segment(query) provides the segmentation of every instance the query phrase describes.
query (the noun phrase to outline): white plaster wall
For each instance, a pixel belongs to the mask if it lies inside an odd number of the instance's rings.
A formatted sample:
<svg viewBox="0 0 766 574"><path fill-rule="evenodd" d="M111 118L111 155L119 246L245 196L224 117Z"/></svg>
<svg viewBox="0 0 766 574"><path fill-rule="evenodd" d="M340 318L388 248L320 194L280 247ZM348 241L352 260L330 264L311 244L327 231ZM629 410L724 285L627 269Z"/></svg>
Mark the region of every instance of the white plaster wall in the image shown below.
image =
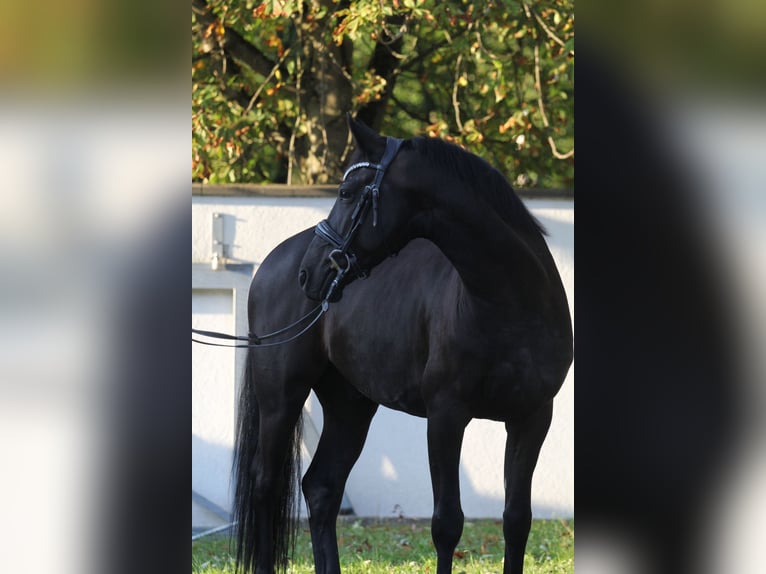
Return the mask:
<svg viewBox="0 0 766 574"><path fill-rule="evenodd" d="M364 451L349 478L347 496L359 516L389 516L401 513L413 517L430 517L432 505L424 420L381 408L373 422ZM328 198L242 197L218 197L192 196L192 261L209 262L211 254L212 213L226 214L226 238L232 245L232 260L259 264L273 247L289 236L316 223L327 215L334 201ZM533 511L536 517L573 517L574 422L573 407L574 379L571 370L555 402L553 423L540 457L533 483ZM505 433L503 425L490 421L475 420L467 427L461 460L461 484L464 513L469 517L500 517L503 509L503 464ZM529 200L525 202L549 231L548 243L559 267L572 309L574 272L573 249L574 206L572 200ZM233 359L223 358L230 351L212 348L204 359L195 359L193 374L195 389L210 386L201 396L209 396L214 393L226 395L232 412L225 413L221 403L205 412L205 400L195 403L196 432L204 439L218 423L204 419L233 418L235 383L212 364L223 361L233 365ZM221 493L228 489L228 475L225 488L210 485L224 480L220 470L206 470L207 458L197 458L197 449L193 463L195 476L206 476L198 483L213 492ZM203 328L229 332L221 323L207 322L210 317L193 311L193 322ZM232 426L227 434L216 434L218 444L230 459L233 442ZM321 408L314 397L306 405L315 426L321 431ZM199 355L198 345L193 354Z"/></svg>
<svg viewBox="0 0 766 574"><path fill-rule="evenodd" d="M234 413L236 384L234 372L234 350L192 344L192 489L224 509L230 509L231 501L229 489L234 435ZM196 290L192 291L192 327L223 332L231 332L233 325L233 292L229 290ZM192 502L192 525L197 526L218 526L222 521L215 515Z"/></svg>
<svg viewBox="0 0 766 574"><path fill-rule="evenodd" d="M213 213L217 212L225 214L225 238L232 245L231 260L253 263L257 266L275 246L285 239L298 232L314 225L328 214L334 202L332 198L250 197L246 198L193 196L192 207L192 262L209 262L212 254L212 221Z"/></svg>

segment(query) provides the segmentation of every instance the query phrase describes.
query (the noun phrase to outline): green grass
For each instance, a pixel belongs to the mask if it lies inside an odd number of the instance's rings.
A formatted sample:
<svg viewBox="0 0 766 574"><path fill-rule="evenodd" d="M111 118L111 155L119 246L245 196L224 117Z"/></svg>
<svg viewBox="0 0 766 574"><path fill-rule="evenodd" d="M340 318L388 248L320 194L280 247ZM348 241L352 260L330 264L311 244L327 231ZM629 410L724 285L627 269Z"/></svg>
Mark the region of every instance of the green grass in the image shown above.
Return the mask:
<svg viewBox="0 0 766 574"><path fill-rule="evenodd" d="M435 552L431 541L429 521L400 520L396 521L370 521L351 518L338 521L338 538L341 564L344 574L421 573L435 572L436 562ZM574 524L572 520L534 520L525 557L525 574L554 574L574 572ZM478 574L502 573L503 551L502 522L495 520L467 520L453 563L453 573ZM199 574L232 574L234 571L228 536L211 536L194 542L192 546L192 572ZM299 532L295 554L289 572L293 574L308 574L314 572L308 528L302 528Z"/></svg>

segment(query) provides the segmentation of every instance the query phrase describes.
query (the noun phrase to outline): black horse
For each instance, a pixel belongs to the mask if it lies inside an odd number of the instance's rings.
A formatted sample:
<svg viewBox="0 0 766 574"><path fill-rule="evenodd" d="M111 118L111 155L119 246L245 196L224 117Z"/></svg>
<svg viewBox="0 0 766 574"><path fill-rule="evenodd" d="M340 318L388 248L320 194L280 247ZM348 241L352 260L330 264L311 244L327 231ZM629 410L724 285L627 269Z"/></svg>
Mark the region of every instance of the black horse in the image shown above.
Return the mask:
<svg viewBox="0 0 766 574"><path fill-rule="evenodd" d="M439 139L416 138L404 141L382 137L358 121L348 120L357 147L327 220L284 241L266 258L252 282L248 304L250 333L266 333L286 325L321 301L326 314L306 333L286 344L249 350L239 406L235 467L238 568L262 574L285 568L294 538L300 465L301 411L312 388L323 407L324 423L318 447L301 485L307 504L316 572L340 572L335 525L347 477L362 449L373 416L379 404L427 419L427 439L434 500L432 535L438 558L438 574L448 573L463 526L459 487L459 459L464 430L471 418L486 418L506 423L504 538L506 543L504 573L521 573L531 519L531 482L538 455L551 422L552 402L572 362L572 328L565 291L540 227L502 175L483 160Z"/></svg>

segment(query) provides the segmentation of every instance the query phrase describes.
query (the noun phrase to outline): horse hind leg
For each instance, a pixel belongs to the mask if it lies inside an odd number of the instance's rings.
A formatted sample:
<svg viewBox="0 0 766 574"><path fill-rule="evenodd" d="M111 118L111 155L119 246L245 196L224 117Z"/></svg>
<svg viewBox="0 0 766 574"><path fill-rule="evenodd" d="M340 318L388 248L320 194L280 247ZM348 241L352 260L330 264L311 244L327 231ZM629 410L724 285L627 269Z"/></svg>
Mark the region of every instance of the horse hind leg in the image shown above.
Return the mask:
<svg viewBox="0 0 766 574"><path fill-rule="evenodd" d="M256 574L271 574L275 568L285 570L294 539L298 509L295 489L300 473L300 449L302 424L301 417L302 402L268 414L262 413L258 451L251 467L251 475L255 486L254 495L258 523L256 548Z"/></svg>
<svg viewBox="0 0 766 574"><path fill-rule="evenodd" d="M530 529L532 516L531 507L531 481L541 447L550 426L552 414L552 401L522 421L506 422L507 437L504 468L506 494L505 507L503 518L503 529L505 541L505 549L504 574L522 574L525 550Z"/></svg>
<svg viewBox="0 0 766 574"><path fill-rule="evenodd" d="M338 376L326 378L316 391L323 408L324 423L319 443L311 464L303 480L302 485L308 509L316 574L340 574L336 529L336 523L347 478L362 450L373 417L378 406L360 394L344 380Z"/></svg>
<svg viewBox="0 0 766 574"><path fill-rule="evenodd" d="M427 439L434 503L431 529L433 542L437 552L437 574L450 574L452 567L453 554L462 534L464 519L460 501L459 470L460 454L465 428L470 419L463 414L444 409L436 410L431 409L428 416Z"/></svg>

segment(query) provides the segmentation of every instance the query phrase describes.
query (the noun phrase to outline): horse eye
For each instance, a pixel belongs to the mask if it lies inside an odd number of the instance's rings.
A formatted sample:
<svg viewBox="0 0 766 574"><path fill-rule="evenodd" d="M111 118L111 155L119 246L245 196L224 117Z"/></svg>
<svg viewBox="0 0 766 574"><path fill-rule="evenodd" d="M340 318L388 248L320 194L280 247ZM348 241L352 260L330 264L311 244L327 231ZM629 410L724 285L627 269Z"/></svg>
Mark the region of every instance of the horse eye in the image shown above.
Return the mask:
<svg viewBox="0 0 766 574"><path fill-rule="evenodd" d="M340 199L343 200L348 200L352 198L353 196L353 190L352 190L348 188L340 188L338 194Z"/></svg>

